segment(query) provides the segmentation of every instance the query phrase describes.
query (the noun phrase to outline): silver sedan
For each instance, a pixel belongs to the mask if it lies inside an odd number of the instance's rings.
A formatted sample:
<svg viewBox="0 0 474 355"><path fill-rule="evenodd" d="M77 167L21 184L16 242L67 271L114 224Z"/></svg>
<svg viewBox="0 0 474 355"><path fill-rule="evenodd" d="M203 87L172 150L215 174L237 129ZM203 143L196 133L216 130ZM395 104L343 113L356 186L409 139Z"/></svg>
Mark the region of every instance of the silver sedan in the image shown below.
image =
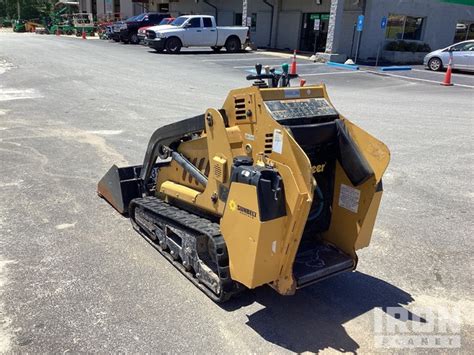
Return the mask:
<svg viewBox="0 0 474 355"><path fill-rule="evenodd" d="M469 40L454 44L448 47L434 51L426 55L423 62L424 66L433 71L439 71L448 66L450 55L452 55L452 60L453 68L463 70L474 71L474 40Z"/></svg>

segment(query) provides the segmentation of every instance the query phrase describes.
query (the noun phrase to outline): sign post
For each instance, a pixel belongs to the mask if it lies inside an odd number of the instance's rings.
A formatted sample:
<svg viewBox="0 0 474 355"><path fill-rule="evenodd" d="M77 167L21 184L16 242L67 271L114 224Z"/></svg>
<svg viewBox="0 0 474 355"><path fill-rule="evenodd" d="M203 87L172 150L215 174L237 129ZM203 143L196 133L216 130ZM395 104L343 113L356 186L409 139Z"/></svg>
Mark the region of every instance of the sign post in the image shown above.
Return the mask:
<svg viewBox="0 0 474 355"><path fill-rule="evenodd" d="M314 22L314 31L319 31L320 27L320 21L322 20L318 19L315 19Z"/></svg>
<svg viewBox="0 0 474 355"><path fill-rule="evenodd" d="M317 51L317 43L320 27L321 20L318 18L319 19L314 19L314 25L313 29L315 33L314 51L314 55L316 55Z"/></svg>
<svg viewBox="0 0 474 355"><path fill-rule="evenodd" d="M317 13L312 13L314 14L310 14L309 19L315 21L313 22L314 40L313 51L314 53L312 57L310 58L315 58L317 51L317 45L319 32L321 25L321 14Z"/></svg>
<svg viewBox="0 0 474 355"><path fill-rule="evenodd" d="M356 30L358 33L358 38L357 42L355 58L354 62L357 63L359 48L360 44L361 32L363 31L364 19L364 15L359 15L357 21Z"/></svg>
<svg viewBox="0 0 474 355"><path fill-rule="evenodd" d="M377 68L379 59L380 51L383 43L383 39L382 41L379 45L377 51L376 61L375 65ZM383 31L386 27L387 23L387 17L383 16L385 17L382 17L380 25L380 26Z"/></svg>

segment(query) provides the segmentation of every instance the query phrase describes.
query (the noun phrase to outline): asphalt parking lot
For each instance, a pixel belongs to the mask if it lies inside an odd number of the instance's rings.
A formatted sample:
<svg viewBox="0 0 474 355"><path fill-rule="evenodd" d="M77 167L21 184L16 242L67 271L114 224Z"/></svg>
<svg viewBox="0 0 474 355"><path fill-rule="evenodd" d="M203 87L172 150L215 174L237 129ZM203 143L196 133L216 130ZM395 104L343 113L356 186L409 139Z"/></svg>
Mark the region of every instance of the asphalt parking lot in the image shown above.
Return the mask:
<svg viewBox="0 0 474 355"><path fill-rule="evenodd" d="M461 339L460 347L435 349L415 348L416 353L469 353L474 346L473 231L473 143L474 75L462 73L453 74L454 87L437 85L443 74L422 71L398 72L393 76L374 74L371 67L353 73L302 60L298 68L309 84L326 83L332 102L342 114L387 144L393 157L384 179L384 194L371 245L359 252L358 271L341 275L302 290L292 297L281 297L266 286L247 293L223 306L216 305L202 294L132 230L129 222L96 196L96 183L113 163L140 164L150 136L156 127L204 112L207 107L220 107L230 89L248 85L244 77L256 62L277 66L287 59L263 53L215 54L206 50L186 51L180 55L157 54L141 46L129 46L106 41L0 32L0 198L0 352L143 352L262 353L313 352L405 353L403 349L377 347L374 321L394 306L411 312L409 321L395 321L410 328L423 322L424 310L441 308L461 313L455 335Z"/></svg>
<svg viewBox="0 0 474 355"><path fill-rule="evenodd" d="M382 71L376 67L366 66L360 66L360 70L355 71L328 66L322 63L315 63L301 56L297 59L298 67L298 74L305 79L308 84L316 84L322 82L327 82L325 76L366 74L383 76L395 79L403 79L428 84L440 84L444 78L445 72L435 72L427 70L421 65L410 66L412 70L396 71ZM246 73L253 70L255 63L260 61L272 67L279 67L284 63L291 63L291 56L280 53L272 53L270 58L266 52L256 52L230 56L229 54L215 54L203 49L199 56L201 62L209 65L213 64ZM455 70L452 76L452 84L462 87L474 89L474 74L469 72ZM189 52L196 54L196 51Z"/></svg>

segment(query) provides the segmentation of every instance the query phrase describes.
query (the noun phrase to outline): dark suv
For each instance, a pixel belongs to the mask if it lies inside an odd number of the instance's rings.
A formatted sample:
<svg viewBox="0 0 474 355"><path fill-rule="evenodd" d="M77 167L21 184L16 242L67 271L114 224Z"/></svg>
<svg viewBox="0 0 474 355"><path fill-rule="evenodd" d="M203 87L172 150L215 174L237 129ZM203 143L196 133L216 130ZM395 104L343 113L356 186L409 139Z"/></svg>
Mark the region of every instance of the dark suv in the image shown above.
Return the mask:
<svg viewBox="0 0 474 355"><path fill-rule="evenodd" d="M163 18L170 17L169 13L145 13L133 17L123 23L120 28L120 40L125 43L139 44L138 32L138 28L146 26L151 26L159 24Z"/></svg>

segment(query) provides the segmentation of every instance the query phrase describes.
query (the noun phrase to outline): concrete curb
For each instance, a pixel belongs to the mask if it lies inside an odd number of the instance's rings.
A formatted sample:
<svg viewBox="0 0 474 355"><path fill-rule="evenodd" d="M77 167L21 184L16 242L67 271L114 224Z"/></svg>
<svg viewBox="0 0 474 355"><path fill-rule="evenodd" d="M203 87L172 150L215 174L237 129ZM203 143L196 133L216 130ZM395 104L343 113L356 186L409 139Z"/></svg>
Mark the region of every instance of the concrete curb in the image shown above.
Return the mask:
<svg viewBox="0 0 474 355"><path fill-rule="evenodd" d="M378 70L383 71L408 71L412 69L410 66L385 66L387 67L382 67L378 68Z"/></svg>
<svg viewBox="0 0 474 355"><path fill-rule="evenodd" d="M359 70L359 66L358 65L354 65L339 63L328 61L326 64L326 65L338 68L350 70Z"/></svg>
<svg viewBox="0 0 474 355"><path fill-rule="evenodd" d="M261 50L256 50L258 51L251 51L254 53L262 54L272 56L283 58L285 58L289 60L293 57L293 54L287 53L277 52ZM298 59L306 60L310 60L310 58L306 56L297 54L296 57Z"/></svg>

